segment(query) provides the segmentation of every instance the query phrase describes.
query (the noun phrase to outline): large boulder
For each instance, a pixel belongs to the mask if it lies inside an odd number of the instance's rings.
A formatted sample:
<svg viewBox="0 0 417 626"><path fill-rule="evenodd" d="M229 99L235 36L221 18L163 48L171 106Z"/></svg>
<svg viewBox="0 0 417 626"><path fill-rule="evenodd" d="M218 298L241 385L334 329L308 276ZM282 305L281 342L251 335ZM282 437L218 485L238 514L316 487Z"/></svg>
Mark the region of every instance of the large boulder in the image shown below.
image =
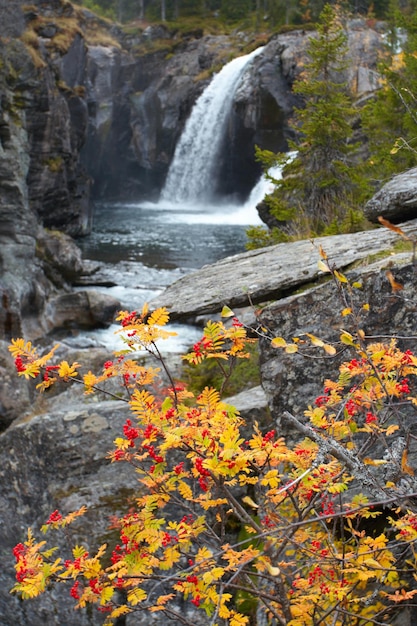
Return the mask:
<svg viewBox="0 0 417 626"><path fill-rule="evenodd" d="M83 290L72 293L60 293L55 297L49 299L46 305L44 314L46 330L69 329L80 329L107 328L113 321L116 313L121 307L120 301L113 297L107 294L92 290Z"/></svg>
<svg viewBox="0 0 417 626"><path fill-rule="evenodd" d="M224 259L193 272L176 281L152 301L152 307L166 306L170 310L172 318L193 318L198 315L219 313L225 303L231 308L263 303L281 297L312 281L316 281L321 276L317 263L320 258L319 247L323 246L332 264L339 268L345 268L355 262L368 259L372 255L386 251L387 256L399 240L399 236L391 230L381 228L352 234L332 236L281 244L243 253ZM409 236L417 236L417 219L402 226Z"/></svg>
<svg viewBox="0 0 417 626"><path fill-rule="evenodd" d="M413 168L394 177L379 190L365 206L364 213L369 221L377 223L379 215L395 224L408 220L414 219L417 214L417 168Z"/></svg>

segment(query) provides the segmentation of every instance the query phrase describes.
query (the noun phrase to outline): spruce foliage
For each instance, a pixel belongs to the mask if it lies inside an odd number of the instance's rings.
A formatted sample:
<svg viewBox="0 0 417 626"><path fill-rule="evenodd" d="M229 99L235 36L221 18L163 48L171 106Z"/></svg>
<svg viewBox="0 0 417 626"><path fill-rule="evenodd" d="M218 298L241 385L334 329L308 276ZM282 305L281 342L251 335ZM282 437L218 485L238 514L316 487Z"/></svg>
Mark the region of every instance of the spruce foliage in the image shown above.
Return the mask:
<svg viewBox="0 0 417 626"><path fill-rule="evenodd" d="M311 37L308 49L308 60L293 87L294 93L299 96L301 104L295 109L292 124L297 137L289 146L294 155L292 159L258 149L257 156L267 169L275 162L285 162L282 180L272 179L276 186L274 193L266 199L272 213L285 234L304 234L331 233L355 229L358 221L357 209L367 190L367 186L357 158L358 144L354 139L354 121L358 114L353 105L354 97L347 84L347 39L341 19L333 6L326 5L322 11L316 35Z"/></svg>

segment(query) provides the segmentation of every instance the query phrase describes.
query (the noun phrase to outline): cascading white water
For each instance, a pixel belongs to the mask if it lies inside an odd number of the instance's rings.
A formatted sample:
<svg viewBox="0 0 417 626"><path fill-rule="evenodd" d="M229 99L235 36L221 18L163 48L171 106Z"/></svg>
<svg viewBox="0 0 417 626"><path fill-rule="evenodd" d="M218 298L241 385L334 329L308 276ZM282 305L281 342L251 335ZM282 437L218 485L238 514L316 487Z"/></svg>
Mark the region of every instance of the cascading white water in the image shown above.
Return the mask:
<svg viewBox="0 0 417 626"><path fill-rule="evenodd" d="M212 199L213 177L223 137L225 124L232 105L234 95L245 71L256 56L262 52L262 46L249 54L235 59L226 65L213 79L197 101L193 108L176 148L173 160L170 167L164 189L161 193L160 201L172 204L207 203Z"/></svg>

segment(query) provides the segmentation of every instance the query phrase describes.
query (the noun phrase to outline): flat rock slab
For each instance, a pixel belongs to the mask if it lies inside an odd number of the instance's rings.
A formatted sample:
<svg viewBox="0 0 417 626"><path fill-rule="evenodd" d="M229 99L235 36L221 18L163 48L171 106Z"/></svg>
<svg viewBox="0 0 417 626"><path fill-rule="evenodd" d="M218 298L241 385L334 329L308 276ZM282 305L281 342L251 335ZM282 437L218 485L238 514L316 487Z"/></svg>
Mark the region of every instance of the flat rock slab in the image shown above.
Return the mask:
<svg viewBox="0 0 417 626"><path fill-rule="evenodd" d="M392 249L401 239L398 234L385 228L379 228L374 230L357 233L331 236L280 244L228 257L189 274L175 282L150 303L153 308L164 306L169 310L172 319L186 319L205 314L219 312L225 304L233 308L268 302L290 294L293 290L319 278L322 273L318 268L320 244L328 256L329 261L338 268L344 268L379 252ZM417 219L400 226L409 237L417 237Z"/></svg>

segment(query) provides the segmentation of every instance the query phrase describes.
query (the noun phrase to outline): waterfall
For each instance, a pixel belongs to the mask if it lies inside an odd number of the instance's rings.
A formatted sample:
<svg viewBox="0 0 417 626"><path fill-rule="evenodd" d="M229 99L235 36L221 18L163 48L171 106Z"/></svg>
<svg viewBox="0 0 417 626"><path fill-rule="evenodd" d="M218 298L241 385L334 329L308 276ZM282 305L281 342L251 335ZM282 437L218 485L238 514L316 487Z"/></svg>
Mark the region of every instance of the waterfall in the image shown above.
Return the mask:
<svg viewBox="0 0 417 626"><path fill-rule="evenodd" d="M226 124L231 108L234 96L244 72L255 57L259 55L264 48L260 47L248 55L236 58L226 65L212 80L195 104L177 145L160 200L172 204L207 203L212 199L216 167Z"/></svg>

